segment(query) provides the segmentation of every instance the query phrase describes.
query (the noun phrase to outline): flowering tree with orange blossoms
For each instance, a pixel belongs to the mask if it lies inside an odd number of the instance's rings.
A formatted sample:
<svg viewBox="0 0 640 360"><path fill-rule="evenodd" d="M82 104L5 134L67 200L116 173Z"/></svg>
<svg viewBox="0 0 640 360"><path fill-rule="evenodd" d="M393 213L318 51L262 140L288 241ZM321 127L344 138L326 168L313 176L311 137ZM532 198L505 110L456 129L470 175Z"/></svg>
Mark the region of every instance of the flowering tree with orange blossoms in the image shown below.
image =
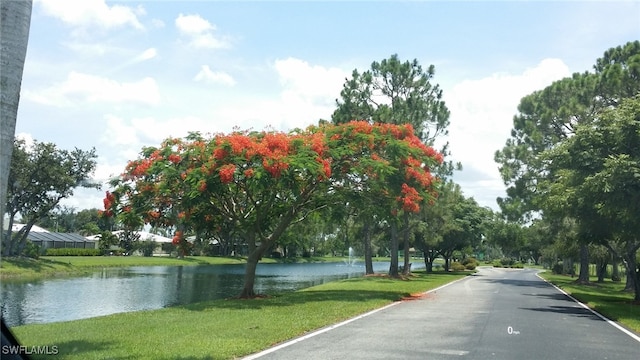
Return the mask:
<svg viewBox="0 0 640 360"><path fill-rule="evenodd" d="M126 207L128 216L135 216L152 225L174 228L178 244L188 231L207 229L210 234L230 223L247 244L249 249L243 289L239 297L255 297L253 288L257 264L266 251L274 245L290 224L301 221L311 212L330 203L332 196L357 186L372 192L372 196L384 196L389 207L388 215L392 217L404 212L416 212L424 201L434 196L429 167L441 161L441 156L431 148L421 143L409 126L353 122L348 124L316 126L287 133L272 131L236 131L229 134L216 134L206 138L199 134L192 134L183 140L169 139L158 148L145 148L139 159L132 161L118 180L112 184L114 188L105 213L122 216Z"/></svg>
<svg viewBox="0 0 640 360"><path fill-rule="evenodd" d="M432 175L429 169L442 163L444 157L431 147L426 145L416 136L413 128L410 124L398 125L383 123L372 124L366 121L354 121L336 126L327 130L331 148L339 149L347 147L357 155L350 158L343 164L342 173L347 175L341 179L346 185L343 190L349 194L348 198L361 200L366 199L375 199L376 209L384 208L376 215L382 220L386 220L391 226L391 258L389 275L398 276L398 223L400 219L408 220L408 214L419 212L421 204L433 201L437 195L435 188L436 180ZM368 219L376 210L365 205L361 212ZM366 268L372 270L370 256L365 256ZM371 201L358 201L363 205ZM365 252L367 247L367 239L365 239ZM351 166L351 171L343 171Z"/></svg>

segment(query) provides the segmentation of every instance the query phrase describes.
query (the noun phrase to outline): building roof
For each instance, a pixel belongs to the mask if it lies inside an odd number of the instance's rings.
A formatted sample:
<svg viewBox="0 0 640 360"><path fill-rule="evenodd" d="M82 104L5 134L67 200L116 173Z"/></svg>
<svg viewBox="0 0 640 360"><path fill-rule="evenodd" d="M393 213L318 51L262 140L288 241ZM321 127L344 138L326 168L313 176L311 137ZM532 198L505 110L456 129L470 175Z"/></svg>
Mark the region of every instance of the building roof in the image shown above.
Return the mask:
<svg viewBox="0 0 640 360"><path fill-rule="evenodd" d="M171 243L173 239L165 237L155 234L143 231L136 231L136 233L140 236L139 240L141 241L145 241L150 240L159 243ZM117 235L123 232L123 230L119 230L117 231L113 231L113 235Z"/></svg>
<svg viewBox="0 0 640 360"><path fill-rule="evenodd" d="M76 243L95 242L95 240L91 240L84 237L78 234L72 233L66 233L44 232L31 232L27 235L27 239L33 242L35 241L52 242L72 242Z"/></svg>
<svg viewBox="0 0 640 360"><path fill-rule="evenodd" d="M38 232L39 233L48 233L49 231L34 224L30 230L30 233ZM25 225L25 224L14 223L12 226L12 232L17 232L21 230Z"/></svg>

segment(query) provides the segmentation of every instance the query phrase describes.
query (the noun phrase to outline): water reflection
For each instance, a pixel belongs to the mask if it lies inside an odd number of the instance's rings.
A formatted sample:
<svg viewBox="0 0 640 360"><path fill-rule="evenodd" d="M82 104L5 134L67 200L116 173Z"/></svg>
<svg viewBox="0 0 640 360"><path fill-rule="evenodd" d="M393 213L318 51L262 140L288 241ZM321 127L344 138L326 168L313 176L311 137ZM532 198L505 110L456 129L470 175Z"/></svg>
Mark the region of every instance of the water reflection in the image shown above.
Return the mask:
<svg viewBox="0 0 640 360"><path fill-rule="evenodd" d="M1 283L2 305L2 315L9 326L14 326L32 323L45 323L81 319L123 312L156 309L208 300L232 297L240 293L242 287L244 272L244 265L214 265L210 266L171 266L135 267L120 269L105 269L85 277L65 279L57 279L29 282L5 282ZM259 293L271 293L295 290L328 282L364 274L364 266L357 264L351 265L330 263L326 264L259 264L256 274L255 291ZM389 263L374 263L375 272L386 272Z"/></svg>

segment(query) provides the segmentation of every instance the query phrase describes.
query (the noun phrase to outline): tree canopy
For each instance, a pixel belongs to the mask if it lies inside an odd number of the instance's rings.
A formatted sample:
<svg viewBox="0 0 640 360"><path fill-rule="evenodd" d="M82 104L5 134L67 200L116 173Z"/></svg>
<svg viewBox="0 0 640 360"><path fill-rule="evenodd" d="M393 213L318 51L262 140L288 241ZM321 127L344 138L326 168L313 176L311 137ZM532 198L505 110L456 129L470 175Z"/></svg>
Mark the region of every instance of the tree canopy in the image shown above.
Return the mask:
<svg viewBox="0 0 640 360"><path fill-rule="evenodd" d="M443 160L437 151L421 142L410 125L372 124L360 120L344 124L315 126L286 133L274 131L236 131L229 134L216 134L207 137L194 133L184 139L167 139L158 147L144 148L140 158L130 162L121 177L112 184L114 189L106 193L104 215L117 217L119 221L133 227L146 223L175 229L175 243L184 245L185 232L201 231L205 226L209 232L221 231L223 224L231 224L250 248L243 297L252 297L256 264L269 248L273 246L291 224L303 220L309 213L327 205L336 196L355 187L374 191L387 206L388 218L397 217L403 213L419 211L421 204L435 197L434 179L429 170Z"/></svg>
<svg viewBox="0 0 640 360"><path fill-rule="evenodd" d="M23 140L16 138L14 145L6 204L6 208L9 215L9 225L3 248L4 256L20 254L24 248L27 234L35 223L55 209L61 200L72 195L75 188L80 187L98 188L99 186L91 182L91 176L96 166L96 157L95 149L85 151L77 148L71 151L60 149L53 143L45 143L36 141L30 145ZM11 235L11 228L18 213L25 225L17 234Z"/></svg>

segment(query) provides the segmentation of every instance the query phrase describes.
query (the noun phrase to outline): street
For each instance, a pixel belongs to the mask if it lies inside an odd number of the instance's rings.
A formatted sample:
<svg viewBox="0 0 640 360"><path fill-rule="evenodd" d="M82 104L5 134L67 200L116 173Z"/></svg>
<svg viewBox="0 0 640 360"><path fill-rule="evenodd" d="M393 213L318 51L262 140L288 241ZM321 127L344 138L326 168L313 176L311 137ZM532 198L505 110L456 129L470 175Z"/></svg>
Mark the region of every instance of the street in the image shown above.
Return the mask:
<svg viewBox="0 0 640 360"><path fill-rule="evenodd" d="M640 356L640 340L636 335L625 333L574 301L536 276L536 270L518 270L483 267L476 274L427 294L418 300L405 301L342 325L313 334L248 357L246 359L405 359L587 359L610 359L637 360Z"/></svg>

